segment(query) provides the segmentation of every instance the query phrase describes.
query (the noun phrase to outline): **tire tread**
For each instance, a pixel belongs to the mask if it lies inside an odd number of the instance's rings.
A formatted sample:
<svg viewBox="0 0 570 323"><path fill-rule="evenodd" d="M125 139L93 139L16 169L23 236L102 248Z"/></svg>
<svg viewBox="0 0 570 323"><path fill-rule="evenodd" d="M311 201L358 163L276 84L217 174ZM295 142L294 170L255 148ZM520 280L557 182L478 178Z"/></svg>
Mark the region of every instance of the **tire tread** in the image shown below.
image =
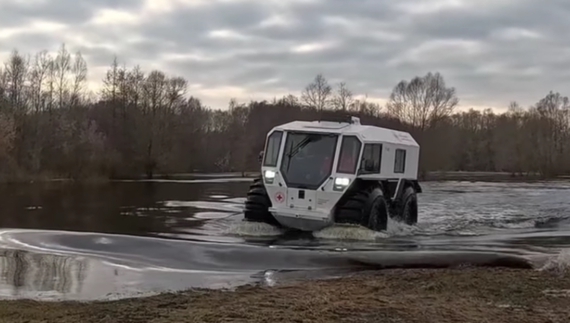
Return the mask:
<svg viewBox="0 0 570 323"><path fill-rule="evenodd" d="M267 209L271 206L271 202L262 181L262 177L259 177L254 179L247 194L246 200L244 204L244 220L252 222L261 222L277 226L279 223Z"/></svg>

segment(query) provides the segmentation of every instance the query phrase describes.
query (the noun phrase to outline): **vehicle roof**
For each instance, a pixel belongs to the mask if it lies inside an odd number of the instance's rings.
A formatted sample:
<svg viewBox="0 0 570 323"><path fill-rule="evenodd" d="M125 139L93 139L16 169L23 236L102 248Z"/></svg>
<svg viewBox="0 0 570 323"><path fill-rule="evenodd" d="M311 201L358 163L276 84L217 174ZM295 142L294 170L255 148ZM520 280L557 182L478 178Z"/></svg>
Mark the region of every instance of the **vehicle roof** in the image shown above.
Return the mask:
<svg viewBox="0 0 570 323"><path fill-rule="evenodd" d="M306 132L331 133L349 135L359 135L363 141L370 143L388 143L416 147L420 147L409 133L392 129L368 125L354 124L343 122L319 121L294 121L275 127L274 130Z"/></svg>

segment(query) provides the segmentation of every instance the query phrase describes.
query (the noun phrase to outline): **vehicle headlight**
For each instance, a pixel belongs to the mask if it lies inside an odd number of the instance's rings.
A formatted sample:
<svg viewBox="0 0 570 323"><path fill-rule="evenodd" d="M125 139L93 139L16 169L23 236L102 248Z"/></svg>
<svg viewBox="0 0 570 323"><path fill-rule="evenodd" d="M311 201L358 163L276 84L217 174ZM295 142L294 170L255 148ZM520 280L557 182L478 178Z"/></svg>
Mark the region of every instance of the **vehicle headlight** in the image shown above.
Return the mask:
<svg viewBox="0 0 570 323"><path fill-rule="evenodd" d="M333 187L333 190L338 191L342 191L346 189L349 185L350 183L350 179L348 178L344 178L340 177L335 179Z"/></svg>
<svg viewBox="0 0 570 323"><path fill-rule="evenodd" d="M335 181L335 185L340 186L348 186L350 182L350 179L348 178L336 178Z"/></svg>
<svg viewBox="0 0 570 323"><path fill-rule="evenodd" d="M264 173L264 178L266 183L268 184L272 184L274 181L275 175L276 177L276 172L272 170L266 170Z"/></svg>
<svg viewBox="0 0 570 323"><path fill-rule="evenodd" d="M270 179L274 179L276 174L275 171L270 170L266 170L265 173L265 178Z"/></svg>

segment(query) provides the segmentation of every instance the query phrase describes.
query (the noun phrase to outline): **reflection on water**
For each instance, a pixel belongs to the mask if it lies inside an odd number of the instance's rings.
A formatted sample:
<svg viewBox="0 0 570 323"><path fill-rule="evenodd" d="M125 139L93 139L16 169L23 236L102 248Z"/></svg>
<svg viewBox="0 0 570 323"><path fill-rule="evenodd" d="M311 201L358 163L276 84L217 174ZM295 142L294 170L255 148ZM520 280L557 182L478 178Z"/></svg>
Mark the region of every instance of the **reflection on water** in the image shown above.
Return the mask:
<svg viewBox="0 0 570 323"><path fill-rule="evenodd" d="M44 254L36 254L20 250L0 250L0 291L4 297L15 297L29 294L30 292L66 294L81 294L83 287L83 282L85 278L88 267L88 260L63 256Z"/></svg>
<svg viewBox="0 0 570 323"><path fill-rule="evenodd" d="M0 227L99 232L139 235L152 235L156 232L167 233L178 227L188 228L199 226L208 219L201 220L192 218L194 212L185 206L168 205L167 201L201 201L205 208L216 206L210 203L220 200L209 196L222 195L241 196L247 188L248 183L219 183L197 184L119 182L106 185L86 185L63 183L25 184L17 184L6 186L0 186L0 203L2 210L0 217ZM223 214L241 212L238 205L225 202L231 209L221 207Z"/></svg>

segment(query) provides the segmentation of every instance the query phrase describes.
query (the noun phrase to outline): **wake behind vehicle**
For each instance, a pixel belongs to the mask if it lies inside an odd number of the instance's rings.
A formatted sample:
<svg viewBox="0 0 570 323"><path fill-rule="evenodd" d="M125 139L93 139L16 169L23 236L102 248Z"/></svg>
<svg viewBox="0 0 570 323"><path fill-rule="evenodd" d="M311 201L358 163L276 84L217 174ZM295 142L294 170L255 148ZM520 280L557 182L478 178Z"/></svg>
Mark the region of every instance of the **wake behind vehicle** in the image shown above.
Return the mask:
<svg viewBox="0 0 570 323"><path fill-rule="evenodd" d="M386 230L389 218L411 225L418 222L417 194L422 191L417 179L419 156L419 146L410 134L385 128L360 124L359 118L351 117L347 122L321 121L295 121L274 127L267 135L265 149L261 156L261 174L251 185L245 204L244 217L246 221L261 222L306 231L316 231L337 223L361 225L375 231Z"/></svg>

